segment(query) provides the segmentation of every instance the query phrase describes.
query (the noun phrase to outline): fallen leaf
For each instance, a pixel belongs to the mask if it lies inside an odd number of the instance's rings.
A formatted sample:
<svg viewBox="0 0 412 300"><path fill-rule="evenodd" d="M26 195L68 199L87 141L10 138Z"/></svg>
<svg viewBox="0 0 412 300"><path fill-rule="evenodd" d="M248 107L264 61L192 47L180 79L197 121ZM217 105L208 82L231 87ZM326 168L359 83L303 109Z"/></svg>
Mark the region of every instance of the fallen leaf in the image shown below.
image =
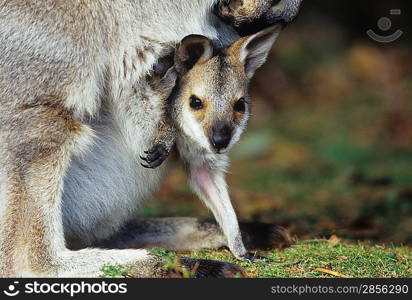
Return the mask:
<svg viewBox="0 0 412 300"><path fill-rule="evenodd" d="M342 278L351 278L348 275L342 274L338 272L322 268L316 268L315 271L318 272L327 274Z"/></svg>
<svg viewBox="0 0 412 300"><path fill-rule="evenodd" d="M335 235L333 235L329 238L328 243L328 247L331 248L335 247L337 245L341 242L341 239Z"/></svg>

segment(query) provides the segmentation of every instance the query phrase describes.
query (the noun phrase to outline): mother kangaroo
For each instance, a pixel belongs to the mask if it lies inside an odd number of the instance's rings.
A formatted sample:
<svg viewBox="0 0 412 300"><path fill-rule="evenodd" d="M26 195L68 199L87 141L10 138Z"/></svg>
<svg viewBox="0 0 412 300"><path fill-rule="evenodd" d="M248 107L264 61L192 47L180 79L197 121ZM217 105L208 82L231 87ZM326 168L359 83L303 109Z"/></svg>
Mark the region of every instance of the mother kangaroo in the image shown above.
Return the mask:
<svg viewBox="0 0 412 300"><path fill-rule="evenodd" d="M74 157L81 155L90 147L95 139L91 124L102 110L103 104L115 105L119 98L152 69L154 64L165 51L186 36L192 34L202 34L222 46L230 44L241 35L249 34L275 23L289 23L296 15L302 0L282 0L275 4L273 0L174 0L170 1L152 0L0 0L0 277L47 277L96 276L104 264L126 264L132 266L134 275L141 277L165 276L162 259L141 249L111 250L92 248L74 250L65 239L62 209L65 177ZM199 261L197 271L206 276L224 276L239 271L233 266L225 263ZM181 262L189 267L195 265L196 261L187 259Z"/></svg>

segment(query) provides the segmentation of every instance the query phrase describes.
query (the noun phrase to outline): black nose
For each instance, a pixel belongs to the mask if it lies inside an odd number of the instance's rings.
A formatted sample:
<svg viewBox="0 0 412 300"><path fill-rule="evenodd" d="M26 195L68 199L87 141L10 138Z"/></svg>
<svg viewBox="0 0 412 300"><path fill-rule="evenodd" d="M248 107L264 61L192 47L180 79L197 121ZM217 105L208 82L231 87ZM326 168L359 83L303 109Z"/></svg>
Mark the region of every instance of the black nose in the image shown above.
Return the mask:
<svg viewBox="0 0 412 300"><path fill-rule="evenodd" d="M214 148L218 151L222 150L228 146L231 140L232 134L232 129L229 123L227 122L222 121L215 123L212 128L212 132L211 141Z"/></svg>

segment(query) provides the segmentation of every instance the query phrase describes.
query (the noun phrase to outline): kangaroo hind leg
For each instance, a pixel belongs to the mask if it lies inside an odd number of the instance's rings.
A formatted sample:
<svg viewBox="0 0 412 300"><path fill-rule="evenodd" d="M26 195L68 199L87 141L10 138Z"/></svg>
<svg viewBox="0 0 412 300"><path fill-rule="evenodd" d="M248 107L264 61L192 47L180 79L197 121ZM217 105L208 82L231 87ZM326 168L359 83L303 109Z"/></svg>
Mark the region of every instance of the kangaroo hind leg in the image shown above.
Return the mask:
<svg viewBox="0 0 412 300"><path fill-rule="evenodd" d="M163 271L161 258L148 254L146 250L118 250L86 249L78 251L70 251L65 246L61 207L61 198L64 177L72 156L87 148L93 137L92 131L86 126L76 121L58 98L46 97L30 104L0 112L0 164L1 168L0 215L0 277L7 277L91 277L98 276L102 267L106 264L121 264L133 266L135 276L144 277L161 276Z"/></svg>

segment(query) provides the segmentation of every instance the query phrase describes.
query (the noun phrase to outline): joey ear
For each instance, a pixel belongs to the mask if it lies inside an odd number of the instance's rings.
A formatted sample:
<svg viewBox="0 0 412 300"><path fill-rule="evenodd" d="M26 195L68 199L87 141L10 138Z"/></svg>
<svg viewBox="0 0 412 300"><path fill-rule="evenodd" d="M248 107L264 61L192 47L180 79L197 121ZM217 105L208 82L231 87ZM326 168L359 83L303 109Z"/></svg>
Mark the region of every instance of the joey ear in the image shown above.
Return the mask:
<svg viewBox="0 0 412 300"><path fill-rule="evenodd" d="M152 76L147 77L147 80L150 86L156 94L160 96L163 99L168 99L172 93L177 83L178 74L175 68L176 67L170 67L168 70L163 72L163 76L161 77L160 78L161 74L156 74Z"/></svg>
<svg viewBox="0 0 412 300"><path fill-rule="evenodd" d="M246 75L249 79L252 78L256 70L262 66L266 60L270 51L272 47L283 27L282 25L275 25L259 32L255 34L241 39L233 44L229 49L229 54L236 55L237 57L244 66Z"/></svg>
<svg viewBox="0 0 412 300"><path fill-rule="evenodd" d="M178 75L176 70L175 67L171 67L160 80L158 84L157 85L156 89L161 96L165 99L169 98L177 82Z"/></svg>
<svg viewBox="0 0 412 300"><path fill-rule="evenodd" d="M213 55L213 48L212 41L204 36L198 35L189 35L182 40L176 51L175 56L175 65L177 72L181 75L183 75L193 68L194 65L199 62L203 62L209 60Z"/></svg>

